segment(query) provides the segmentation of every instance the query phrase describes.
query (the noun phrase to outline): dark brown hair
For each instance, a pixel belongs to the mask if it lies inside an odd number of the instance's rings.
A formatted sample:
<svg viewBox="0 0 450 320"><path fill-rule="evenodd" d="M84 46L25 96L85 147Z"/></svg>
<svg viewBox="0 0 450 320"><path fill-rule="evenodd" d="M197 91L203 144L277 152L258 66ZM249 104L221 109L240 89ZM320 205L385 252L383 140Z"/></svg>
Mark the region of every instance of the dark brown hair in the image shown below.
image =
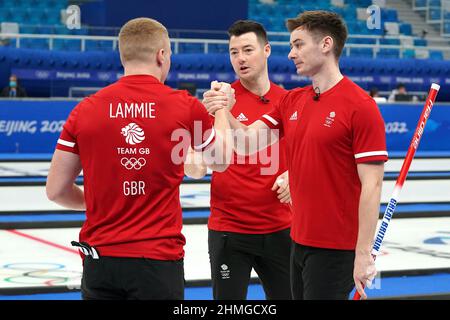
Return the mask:
<svg viewBox="0 0 450 320"><path fill-rule="evenodd" d="M334 47L333 51L335 55L336 59L338 59L342 53L348 34L347 28L341 16L333 12L318 10L316 11L306 11L300 14L295 18L288 19L286 22L287 29L291 32L300 27L301 27L310 32L316 37L321 36L319 37L331 36L334 42Z"/></svg>
<svg viewBox="0 0 450 320"><path fill-rule="evenodd" d="M230 37L235 36L239 36L243 34L251 32L255 33L259 41L264 45L268 43L267 33L262 24L259 23L251 20L239 20L232 24L228 30L228 33Z"/></svg>

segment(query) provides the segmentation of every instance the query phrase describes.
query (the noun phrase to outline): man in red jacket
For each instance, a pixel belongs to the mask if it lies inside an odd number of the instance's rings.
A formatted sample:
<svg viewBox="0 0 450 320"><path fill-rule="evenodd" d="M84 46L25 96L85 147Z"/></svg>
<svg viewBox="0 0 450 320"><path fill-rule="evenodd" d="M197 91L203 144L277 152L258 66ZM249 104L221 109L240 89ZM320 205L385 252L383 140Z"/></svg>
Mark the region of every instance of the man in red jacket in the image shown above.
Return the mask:
<svg viewBox="0 0 450 320"><path fill-rule="evenodd" d="M179 197L179 186L184 176L183 163L174 158L173 150L183 143L198 152L227 148L225 130L229 128L225 112L217 113L214 129L204 107L200 102L183 91L177 91L163 85L170 68L171 55L170 42L166 28L157 21L145 17L128 21L121 29L119 36L119 51L125 74L121 79L80 102L69 115L56 147L47 182L47 194L49 199L65 207L76 210L86 210L86 219L79 236L79 242L73 242L83 253L83 272L81 288L83 299L184 299L184 270L183 263L185 239L181 232L182 226L182 215ZM222 171L226 168L225 160L209 158L211 169ZM82 168L84 175L84 191L73 183ZM174 133L187 139L183 142L173 138ZM205 152L206 158L211 152Z"/></svg>
<svg viewBox="0 0 450 320"><path fill-rule="evenodd" d="M254 140L259 132L278 130L280 136L286 139L288 165L293 214L291 233L292 240L291 267L291 284L294 299L347 299L354 285L362 297L366 298L363 286L372 280L376 273L371 251L378 218L384 167L384 162L388 160L384 123L375 101L361 88L339 72L339 61L347 36L347 29L341 17L335 13L326 11L306 11L287 21L290 38L291 51L288 56L295 64L297 73L311 78L313 85L292 90L282 97L272 110L247 127L238 121L229 113L228 118L232 127L245 135L246 139ZM212 113L228 106L229 102L226 96L215 90L204 94L212 107L207 109ZM237 145L237 152L247 151Z"/></svg>
<svg viewBox="0 0 450 320"><path fill-rule="evenodd" d="M289 269L291 211L288 204L290 200L284 140L253 156L241 157L235 154L232 163L225 172L213 172L211 183L211 213L208 224L208 239L214 299L246 299L248 286L252 269L258 274L268 299L291 299ZM230 85L235 91L236 103L232 111L233 117L242 124L250 124L272 109L274 105L286 91L269 80L268 71L268 58L271 51L266 32L261 24L251 21L238 21L229 28L230 41L229 45L230 61L239 79ZM191 165L185 169L187 175L198 178L206 173L206 167L197 170ZM205 99L205 106L210 107L209 102Z"/></svg>

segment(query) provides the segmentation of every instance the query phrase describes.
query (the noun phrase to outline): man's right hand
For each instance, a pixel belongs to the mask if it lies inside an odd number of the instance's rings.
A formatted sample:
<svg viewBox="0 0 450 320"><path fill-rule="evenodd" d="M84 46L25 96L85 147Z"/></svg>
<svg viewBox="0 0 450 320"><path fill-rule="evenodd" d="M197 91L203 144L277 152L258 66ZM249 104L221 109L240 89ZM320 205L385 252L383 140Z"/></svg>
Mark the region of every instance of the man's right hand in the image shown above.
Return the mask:
<svg viewBox="0 0 450 320"><path fill-rule="evenodd" d="M364 287L369 287L371 284L377 273L374 259L370 253L370 250L366 253L360 253L357 249L355 254L354 269L354 273L353 275L356 289L360 295L362 300L367 299L367 295L365 292Z"/></svg>
<svg viewBox="0 0 450 320"><path fill-rule="evenodd" d="M213 81L211 84L211 89L207 91L203 95L203 100L202 102L210 114L214 115L216 111L225 108L231 110L235 103L236 102L234 92L235 94L235 90L225 83L221 82Z"/></svg>

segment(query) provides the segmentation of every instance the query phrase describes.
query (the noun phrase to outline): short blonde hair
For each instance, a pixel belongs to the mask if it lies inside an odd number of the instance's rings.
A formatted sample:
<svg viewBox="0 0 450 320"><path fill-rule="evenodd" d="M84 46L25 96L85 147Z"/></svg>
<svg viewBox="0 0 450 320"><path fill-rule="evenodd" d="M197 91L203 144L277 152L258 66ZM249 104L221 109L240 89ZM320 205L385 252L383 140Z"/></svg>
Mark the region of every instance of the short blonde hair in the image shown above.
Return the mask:
<svg viewBox="0 0 450 320"><path fill-rule="evenodd" d="M168 37L168 31L163 25L154 19L146 18L137 18L129 21L124 25L122 27L119 33L119 47L120 57L123 65L124 64L131 61L136 62L148 62L151 54L155 53L164 47L165 41Z"/></svg>

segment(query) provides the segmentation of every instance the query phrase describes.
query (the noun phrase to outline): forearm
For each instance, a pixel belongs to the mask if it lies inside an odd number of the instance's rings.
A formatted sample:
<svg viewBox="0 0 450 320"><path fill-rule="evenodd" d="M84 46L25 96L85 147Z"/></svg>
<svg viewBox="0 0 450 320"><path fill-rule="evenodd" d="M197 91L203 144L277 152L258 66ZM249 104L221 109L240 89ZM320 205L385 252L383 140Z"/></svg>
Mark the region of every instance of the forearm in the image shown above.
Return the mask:
<svg viewBox="0 0 450 320"><path fill-rule="evenodd" d="M233 116L230 111L227 111L226 113L230 128L234 130L242 130L243 132L247 132L248 130L248 126L244 125Z"/></svg>
<svg viewBox="0 0 450 320"><path fill-rule="evenodd" d="M276 130L272 130L259 119L248 126L242 124L241 122L234 118L232 114L228 112L228 120L229 120L231 129L233 129L233 147L237 154L242 155L251 155L266 148L279 140L278 132Z"/></svg>
<svg viewBox="0 0 450 320"><path fill-rule="evenodd" d="M251 130L249 130L249 127L243 124L234 117L231 112L227 112L227 116L229 123L230 127L233 131L233 137L232 141L233 147L237 154L242 155L249 155L250 153L249 146L252 140L251 135Z"/></svg>
<svg viewBox="0 0 450 320"><path fill-rule="evenodd" d="M84 195L84 191L77 185L73 184L72 186L65 189L59 190L61 191L52 193L47 190L47 195L50 200L66 208L74 210L85 210L86 208Z"/></svg>
<svg viewBox="0 0 450 320"><path fill-rule="evenodd" d="M218 110L215 114L215 119L214 126L216 133L215 141L213 145L212 150L207 149L203 154L206 165L213 170L218 171L224 171L228 166L231 160L233 149L233 144L231 131L229 122L227 116L228 111L224 110Z"/></svg>
<svg viewBox="0 0 450 320"><path fill-rule="evenodd" d="M363 184L360 197L359 208L359 225L358 238L356 248L356 253L366 254L371 252L379 214L379 209L381 194L382 181L378 181L370 184Z"/></svg>

